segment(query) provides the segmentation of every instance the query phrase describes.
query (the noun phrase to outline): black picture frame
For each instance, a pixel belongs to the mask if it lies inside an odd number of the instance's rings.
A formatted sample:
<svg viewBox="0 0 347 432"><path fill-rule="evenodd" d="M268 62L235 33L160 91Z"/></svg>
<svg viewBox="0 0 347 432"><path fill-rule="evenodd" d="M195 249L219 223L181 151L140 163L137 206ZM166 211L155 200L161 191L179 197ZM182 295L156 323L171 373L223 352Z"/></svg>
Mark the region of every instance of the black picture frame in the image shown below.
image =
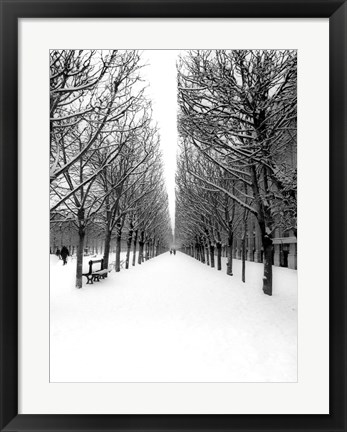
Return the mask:
<svg viewBox="0 0 347 432"><path fill-rule="evenodd" d="M1 181L1 227L0 271L1 285L1 354L0 425L1 431L172 431L297 431L346 431L346 199L346 127L347 123L346 102L346 43L347 3L342 0L215 0L159 0L127 0L120 1L72 0L68 1L0 0L1 10ZM330 26L330 230L330 415L63 415L18 415L18 279L18 203L18 150L17 146L18 78L18 18L65 18L135 17L183 17L284 18L329 18Z"/></svg>

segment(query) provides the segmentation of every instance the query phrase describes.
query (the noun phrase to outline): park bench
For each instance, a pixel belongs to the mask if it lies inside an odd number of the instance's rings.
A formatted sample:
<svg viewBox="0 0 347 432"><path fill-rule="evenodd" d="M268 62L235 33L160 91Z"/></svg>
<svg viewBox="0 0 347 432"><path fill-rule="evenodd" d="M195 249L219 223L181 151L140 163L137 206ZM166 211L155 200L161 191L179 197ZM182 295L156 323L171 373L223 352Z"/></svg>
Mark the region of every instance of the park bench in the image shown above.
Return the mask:
<svg viewBox="0 0 347 432"><path fill-rule="evenodd" d="M87 278L87 284L91 284L95 281L99 282L101 278L102 279L106 278L107 275L110 270L106 269L103 269L103 265L104 259L99 259L101 260L90 260L88 264L89 264L89 273L85 273L81 274ZM99 263L100 261L101 265L101 266L99 270L93 271L93 264Z"/></svg>

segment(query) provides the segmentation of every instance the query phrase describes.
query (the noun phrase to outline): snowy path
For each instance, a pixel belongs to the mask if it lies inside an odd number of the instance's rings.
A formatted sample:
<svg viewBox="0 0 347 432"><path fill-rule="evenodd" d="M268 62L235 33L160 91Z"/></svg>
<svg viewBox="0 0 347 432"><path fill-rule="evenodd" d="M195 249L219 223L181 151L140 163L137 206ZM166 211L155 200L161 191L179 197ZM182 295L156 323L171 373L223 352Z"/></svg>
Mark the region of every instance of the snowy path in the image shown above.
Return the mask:
<svg viewBox="0 0 347 432"><path fill-rule="evenodd" d="M70 262L65 268L53 256L51 263L51 381L80 382L279 382L297 381L297 271L274 267L274 295L270 297L264 295L260 287L262 264L247 263L247 284L240 282L240 261L234 261L235 275L231 277L225 274L225 265L221 272L200 263L192 258L180 253L174 256L167 253L140 265L117 273L112 272L107 280L91 285L84 285L80 291L74 288L74 264Z"/></svg>

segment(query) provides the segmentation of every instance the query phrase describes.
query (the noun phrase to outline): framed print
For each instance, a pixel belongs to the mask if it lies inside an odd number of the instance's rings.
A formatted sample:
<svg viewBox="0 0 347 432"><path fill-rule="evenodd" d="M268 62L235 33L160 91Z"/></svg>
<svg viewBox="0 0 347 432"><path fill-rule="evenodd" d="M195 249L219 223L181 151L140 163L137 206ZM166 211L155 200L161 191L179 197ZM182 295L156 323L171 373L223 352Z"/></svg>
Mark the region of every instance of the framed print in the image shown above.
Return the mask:
<svg viewBox="0 0 347 432"><path fill-rule="evenodd" d="M1 218L2 239L1 414L1 430L292 430L346 430L345 287L346 4L342 1L210 2L90 2L75 0L68 5L63 2L2 1Z"/></svg>

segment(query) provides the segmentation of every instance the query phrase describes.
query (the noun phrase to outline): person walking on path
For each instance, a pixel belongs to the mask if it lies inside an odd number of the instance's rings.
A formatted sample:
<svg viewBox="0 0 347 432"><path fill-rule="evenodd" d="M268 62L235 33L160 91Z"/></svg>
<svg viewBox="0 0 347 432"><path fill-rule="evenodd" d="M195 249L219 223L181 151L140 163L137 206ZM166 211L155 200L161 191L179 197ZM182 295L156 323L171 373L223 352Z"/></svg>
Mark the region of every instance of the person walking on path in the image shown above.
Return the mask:
<svg viewBox="0 0 347 432"><path fill-rule="evenodd" d="M60 254L63 260L63 265L67 264L67 257L69 256L69 252L68 250L64 245L61 250Z"/></svg>

